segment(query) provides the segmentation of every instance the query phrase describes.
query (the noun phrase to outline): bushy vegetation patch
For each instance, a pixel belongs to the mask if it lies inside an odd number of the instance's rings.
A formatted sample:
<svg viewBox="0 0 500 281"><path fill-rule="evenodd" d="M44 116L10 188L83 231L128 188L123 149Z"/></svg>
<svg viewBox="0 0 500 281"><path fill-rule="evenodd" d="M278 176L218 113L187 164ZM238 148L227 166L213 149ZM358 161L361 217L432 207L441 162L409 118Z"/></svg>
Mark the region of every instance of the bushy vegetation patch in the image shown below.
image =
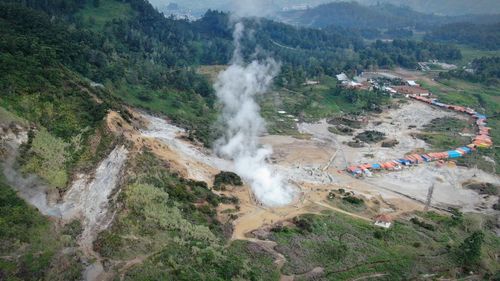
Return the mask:
<svg viewBox="0 0 500 281"><path fill-rule="evenodd" d="M343 135L352 135L353 131L354 131L353 129L347 126L343 125L339 125L332 127L328 127L329 132L330 132L334 134Z"/></svg>
<svg viewBox="0 0 500 281"><path fill-rule="evenodd" d="M427 223L424 221L419 220L419 219L415 217L410 220L410 221L416 225L417 225L431 231L435 231L435 226L431 224Z"/></svg>
<svg viewBox="0 0 500 281"><path fill-rule="evenodd" d="M280 275L273 263L273 257L257 245L244 241L235 241L226 249L217 246L202 248L193 243L181 244L175 243L163 249L145 262L142 266L136 267L126 274L125 280L235 280L279 280Z"/></svg>
<svg viewBox="0 0 500 281"><path fill-rule="evenodd" d="M382 142L381 146L383 147L390 148L395 146L399 144L399 141L394 139L390 139L392 140L387 140Z"/></svg>
<svg viewBox="0 0 500 281"><path fill-rule="evenodd" d="M381 229L368 222L355 219L342 214L326 212L322 215L309 215L298 217L295 221L307 221L307 230L296 224L284 227L271 232L271 239L278 243L277 250L288 258L282 270L283 274L303 274L318 266L324 268L323 279L350 280L371 274L383 273L388 280L420 278L426 274L436 274L436 276L459 278L467 275L470 269L481 276L487 276L496 272L499 268L490 254L498 250L500 246L500 241L493 232L484 233L483 243L478 243L480 236L466 232L464 221L458 221L454 218L433 213L417 214L425 221L435 226L434 231L422 231L422 223L417 224L405 221L395 221L389 230ZM465 252L474 254L471 260L456 258ZM470 263L471 267L463 266Z"/></svg>
<svg viewBox="0 0 500 281"><path fill-rule="evenodd" d="M0 242L0 279L7 280L26 280L30 281L43 280L79 280L82 268L74 254L61 254L59 252L68 240L55 230L48 219L39 214L37 210L29 206L21 199L16 194L4 181L3 176L0 176ZM70 237L69 239L70 245L76 241ZM56 270L61 270L59 274L53 275Z"/></svg>
<svg viewBox="0 0 500 281"><path fill-rule="evenodd" d="M377 143L385 139L385 133L377 131L369 130L371 131L365 131L355 136L355 139L357 139L364 142L371 143Z"/></svg>
<svg viewBox="0 0 500 281"><path fill-rule="evenodd" d="M473 269L477 268L479 263L481 260L481 248L484 241L484 234L480 231L475 231L463 241L455 251L456 258L461 265L468 269Z"/></svg>
<svg viewBox="0 0 500 281"><path fill-rule="evenodd" d="M424 125L424 130L428 132L438 132L455 133L459 133L466 129L473 130L473 127L465 120L455 118L451 117L444 117L440 118L436 118L432 120L429 124Z"/></svg>
<svg viewBox="0 0 500 281"><path fill-rule="evenodd" d="M477 183L473 182L471 183L465 183L464 182L463 187L473 190L483 195L492 195L494 196L499 195L500 191L500 186L495 184L489 183Z"/></svg>
<svg viewBox="0 0 500 281"><path fill-rule="evenodd" d="M467 144L470 142L470 138L460 136L456 134L438 133L419 133L414 136L420 139L431 145L434 150L438 151L447 150L459 147Z"/></svg>
<svg viewBox="0 0 500 281"><path fill-rule="evenodd" d="M224 190L226 185L236 186L240 186L244 185L240 177L236 174L232 172L223 171L221 172L215 176L214 183L214 189L219 190Z"/></svg>
<svg viewBox="0 0 500 281"><path fill-rule="evenodd" d="M237 241L226 246L226 237L221 223L217 221L215 207L221 202L237 204L238 202L230 198L221 198L211 192L205 183L185 180L165 170L164 165L147 151L131 160L129 177L118 201L120 209L111 228L101 233L93 246L104 257L112 259L131 259L137 256L148 256L145 262L132 268L126 275L125 280L225 280L236 278L247 280L277 280L279 276L273 262L273 257L259 247L249 243Z"/></svg>
<svg viewBox="0 0 500 281"><path fill-rule="evenodd" d="M342 200L351 204L356 205L360 205L364 204L364 200L360 198L351 195L347 195L347 196L342 197Z"/></svg>
<svg viewBox="0 0 500 281"><path fill-rule="evenodd" d="M28 141L29 147L24 148L26 152L22 157L24 173L36 173L48 182L52 186L62 189L66 186L69 178L67 168L68 154L67 152L69 145L61 139L53 136L44 128L36 132L33 139Z"/></svg>

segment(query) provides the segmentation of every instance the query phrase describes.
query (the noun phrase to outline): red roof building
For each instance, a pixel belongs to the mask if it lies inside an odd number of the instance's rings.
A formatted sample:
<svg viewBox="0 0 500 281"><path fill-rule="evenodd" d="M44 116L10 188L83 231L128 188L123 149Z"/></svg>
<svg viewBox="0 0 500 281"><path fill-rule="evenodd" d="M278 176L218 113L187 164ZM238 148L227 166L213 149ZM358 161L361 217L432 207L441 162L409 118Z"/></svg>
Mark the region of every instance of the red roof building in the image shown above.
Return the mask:
<svg viewBox="0 0 500 281"><path fill-rule="evenodd" d="M390 225L391 227L393 221L391 217L389 215L385 214L382 214L374 218L375 223L373 223L377 226L379 226L385 228L390 228Z"/></svg>

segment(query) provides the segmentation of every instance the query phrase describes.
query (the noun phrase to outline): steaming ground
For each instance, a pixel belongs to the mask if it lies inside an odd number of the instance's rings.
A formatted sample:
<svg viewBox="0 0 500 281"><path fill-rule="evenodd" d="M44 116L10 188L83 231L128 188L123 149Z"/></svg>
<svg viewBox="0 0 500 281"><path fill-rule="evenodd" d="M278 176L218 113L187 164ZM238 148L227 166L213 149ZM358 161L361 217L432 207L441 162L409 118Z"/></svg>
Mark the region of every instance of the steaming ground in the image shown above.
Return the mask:
<svg viewBox="0 0 500 281"><path fill-rule="evenodd" d="M232 192L242 201L242 207L235 222L234 238L243 238L245 233L264 224L269 224L302 213L318 212L326 206L332 208L325 199L329 190L342 188L353 191L357 194L369 200L377 200L385 203L380 207L381 211L396 215L423 209L429 187L438 179L431 202L432 207L443 210L453 206L467 212L496 213L491 207L498 198L494 196L485 196L461 187L465 181L500 183L500 177L476 169L448 166L437 168L432 164L424 165L399 172L378 174L371 178L358 180L343 172L347 164L388 160L405 154L417 148L429 148L426 143L414 138L412 134L419 132L423 126L435 118L445 117L464 118L456 113L436 109L427 105L410 101L399 108L388 110L379 115L372 116L365 128L359 130L375 129L386 133L389 138L397 138L400 143L392 148L383 148L377 145L360 148L351 148L343 143L351 138L333 134L328 131L329 125L324 121L316 123L301 123L297 125L302 133L311 135L309 139L297 139L290 136L278 136L270 135L259 138L258 142L263 145L274 146L274 151L270 157L272 169L279 171L282 176L300 187L300 198L289 205L281 208L265 209L254 202L248 192L240 190ZM368 158L366 154L373 154L375 158ZM414 113L415 109L420 113L417 117Z"/></svg>
<svg viewBox="0 0 500 281"><path fill-rule="evenodd" d="M421 126L434 118L450 116L450 112L440 111L420 103L408 103L397 109L393 109L372 118L371 123L383 121L389 124L377 128L389 132L395 132L401 143L386 154L387 149L376 146L369 148L352 148L343 143L344 136L339 136L329 133L327 129L329 125L324 121L316 123L301 123L298 128L312 136L308 139L299 139L289 136L270 135L259 137L257 142L265 146L271 146L275 148L270 158L269 168L278 171L285 178L300 188L299 199L295 200L284 210L302 208L304 213L309 208L303 205L307 196L313 197L312 201L324 201L328 190L342 188L354 191L370 199L380 196L393 205L395 211L403 212L417 209L421 210L426 199L428 189L437 177L439 181L435 189L432 204L435 208L442 209L457 207L465 211L493 213L491 207L496 198L495 196L484 196L462 187L462 183L467 181L500 183L500 177L476 169L448 166L437 168L432 164L423 165L402 171L378 174L371 178L360 180L356 179L342 171L347 163L358 161L365 161L364 155L369 151L375 153L379 158L365 160L374 161L390 159L391 156L400 156L414 149L410 144L416 141L410 134L418 131ZM206 150L190 143L183 138L184 130L175 127L162 119L145 115L145 120L153 120L148 129L143 131L143 135L151 140L155 139L166 146L154 150L157 154L165 156L168 149L171 159L190 159L189 165L192 179L211 181L216 173L220 170L236 171L235 163L219 158ZM249 205L248 210L260 208L252 199L252 195L244 189L234 193ZM414 116L410 118L401 118L416 105L422 113L424 121ZM169 128L168 131L177 133L161 133L158 128ZM265 209L264 213L272 213L280 208ZM417 129L407 129L411 125L416 125ZM422 144L416 143L417 147L426 147ZM157 143L151 147L160 147ZM245 215L244 210L238 216Z"/></svg>
<svg viewBox="0 0 500 281"><path fill-rule="evenodd" d="M321 122L316 124L299 123L301 129L307 129L312 136L308 139L298 139L288 136L275 136L271 135L255 138L256 146L265 145L274 146L275 150L269 156L267 167L272 171L277 171L300 190L295 198L287 205L269 208L257 202L249 185L222 192L227 195L239 198L241 208L235 213L238 217L233 223L234 228L233 239L248 239L246 234L265 225L270 225L306 213L319 213L323 210L328 209L361 219L370 220L375 213L383 212L396 216L423 209L428 187L433 179L439 176L440 180L436 186L431 206L438 209L457 207L464 211L468 211L495 214L491 207L497 196L485 196L463 188L461 183L469 181L500 183L499 177L478 170L446 166L436 170L429 164L400 172L380 174L368 179L358 180L340 171L344 165L344 161L354 161L360 152L349 152L347 146L337 140L335 135L328 135L326 122ZM109 192L114 189L126 158L127 153L137 153L145 147L170 164L169 168L188 178L205 181L211 184L214 176L221 170L236 171L236 162L226 160L218 157L211 152L187 140L185 131L160 118L136 112L135 119L140 119L145 128L139 130L128 124L115 112L110 112L107 117L107 124L111 131L124 137L133 144L127 151L120 147L116 148L96 169L95 178L89 178L85 185L79 185L77 180L64 198L65 202L72 202L75 206L69 210L84 210L81 215L93 238L96 232L107 227L108 218L113 215L109 211ZM10 178L20 195L48 215L59 216L53 207L52 199L46 197L47 189L34 177L29 178L17 177L13 173ZM352 213L334 206L326 199L330 190L335 190L340 188L348 190L365 199L367 211ZM386 115L397 117L411 108L411 103L399 109L386 112L374 118L373 123L383 119L387 122ZM27 136L21 132L18 136L10 134L2 137L13 146L12 152ZM88 279L103 273L102 265L97 262L90 265L86 272ZM386 129L396 131L397 127L406 128L416 120L402 118ZM449 113L422 107L423 113L433 118L443 116ZM222 211L235 206L229 205L221 205L218 211L222 222L228 214ZM8 158L4 163L5 171L9 172L15 157ZM397 153L403 153L407 149L405 145L394 148ZM88 245L88 241L81 240L81 246ZM412 138L404 133L400 137ZM104 180L110 174L112 179ZM331 162L332 155L336 156Z"/></svg>
<svg viewBox="0 0 500 281"><path fill-rule="evenodd" d="M107 228L112 221L113 214L110 210L111 194L118 186L125 163L127 159L128 151L124 146L118 146L103 160L92 174L78 174L63 198L58 202L57 191L49 187L35 175L24 175L16 169L16 161L20 145L28 140L27 132L19 127L20 132L16 134L10 132L1 137L2 144L6 146L7 154L2 164L5 177L7 181L17 192L19 196L38 209L42 214L59 219L64 223L68 223L75 219L82 220L83 231L78 240L79 247L87 260L88 266L83 274L84 280L98 280L106 274L99 255L93 249L93 243L99 232Z"/></svg>
<svg viewBox="0 0 500 281"><path fill-rule="evenodd" d="M356 179L342 171L346 161L354 161L361 153L336 140L336 136L328 133L326 121L314 124L304 123L300 124L300 128L309 128L312 135L309 139L297 139L290 136L267 135L257 139L258 143L275 147L270 159L269 168L277 171L300 189L296 198L287 205L268 208L257 202L249 186L224 192L227 195L234 195L240 199L241 209L237 212L238 218L234 223L233 239L244 239L246 233L262 226L284 220L305 213L319 213L326 208L341 212L346 212L332 206L326 199L329 191L341 188L355 192L359 196L364 197L370 206L372 199L379 202L375 210L390 213L395 216L416 210L423 210L429 186L437 178L441 178L435 188L431 206L440 210L455 207L465 212L479 212L489 214L496 213L491 207L497 196L484 196L462 187L462 183L468 181L500 183L500 177L479 170L447 166L437 169L432 165L424 165L399 172L377 174L372 178L361 180ZM202 180L215 175L220 170L236 171L235 163L219 158L208 151L189 142L184 138L185 132L159 118L145 116L145 120L157 120L142 132L151 143L155 153L165 156L169 152L171 159L190 159L189 165L192 179ZM399 109L385 112L371 121L376 122L390 115L398 116L411 108L411 103ZM436 117L448 116L448 112L434 111L432 107L422 107L423 112L429 116L429 120ZM413 118L407 119L402 118L399 122L395 122L391 130L396 131L397 127L406 128L414 122ZM165 124L177 133L163 134L158 131L158 123ZM396 153L404 154L408 148L404 145L394 148ZM373 212L364 214L348 214L369 219L375 214ZM409 131L400 135L409 141L413 140ZM221 205L220 213L232 207ZM336 156L329 167L332 154ZM155 140L165 145L154 144Z"/></svg>
<svg viewBox="0 0 500 281"><path fill-rule="evenodd" d="M257 200L267 206L281 206L291 203L294 197L294 190L277 170L273 169L266 161L272 153L272 149L269 145L264 147L259 144L258 137L265 132L265 120L261 117L259 106L255 100L257 96L267 92L274 78L279 73L279 66L272 58L261 61L255 60L248 64L244 62L241 52L240 42L245 33L243 24L239 21L235 26L233 37L235 48L231 64L227 69L220 73L214 86L219 102L223 105L221 121L226 129L224 136L216 142L215 148L218 154L233 161L235 171L246 181L250 184Z"/></svg>

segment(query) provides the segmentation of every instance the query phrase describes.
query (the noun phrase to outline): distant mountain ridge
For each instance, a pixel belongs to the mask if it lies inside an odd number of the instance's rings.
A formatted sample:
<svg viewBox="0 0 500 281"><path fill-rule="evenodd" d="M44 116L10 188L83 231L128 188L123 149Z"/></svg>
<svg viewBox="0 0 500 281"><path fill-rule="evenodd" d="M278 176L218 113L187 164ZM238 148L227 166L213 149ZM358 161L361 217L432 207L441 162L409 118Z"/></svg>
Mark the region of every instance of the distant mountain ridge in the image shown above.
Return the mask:
<svg viewBox="0 0 500 281"><path fill-rule="evenodd" d="M500 14L500 1L496 0L478 0L474 1L468 0L442 0L438 1L434 0L356 0L361 4L365 5L388 4L392 4L398 6L407 6L414 10L422 13L453 16L471 14ZM200 10L204 11L208 9L215 9L230 10L232 7L233 0L206 0L202 1L196 0L148 0L157 7L165 6L172 2L179 4L187 8ZM274 0L272 1L265 1L266 9L270 9L277 11L296 6L308 6L312 7L331 2L341 2L346 0Z"/></svg>
<svg viewBox="0 0 500 281"><path fill-rule="evenodd" d="M500 1L494 0L477 0L473 1L469 0L442 0L438 1L434 0L360 0L361 3L366 4L388 3L396 5L402 5L407 6L419 12L453 16L454 15L479 14L500 14Z"/></svg>
<svg viewBox="0 0 500 281"><path fill-rule="evenodd" d="M346 28L369 29L411 28L422 30L445 24L460 22L489 23L500 21L500 15L483 15L443 16L421 13L406 7L389 4L379 4L372 6L365 6L355 2L334 2L307 9L282 12L278 14L279 19L286 23L303 26L319 28L324 28L330 26L338 26Z"/></svg>

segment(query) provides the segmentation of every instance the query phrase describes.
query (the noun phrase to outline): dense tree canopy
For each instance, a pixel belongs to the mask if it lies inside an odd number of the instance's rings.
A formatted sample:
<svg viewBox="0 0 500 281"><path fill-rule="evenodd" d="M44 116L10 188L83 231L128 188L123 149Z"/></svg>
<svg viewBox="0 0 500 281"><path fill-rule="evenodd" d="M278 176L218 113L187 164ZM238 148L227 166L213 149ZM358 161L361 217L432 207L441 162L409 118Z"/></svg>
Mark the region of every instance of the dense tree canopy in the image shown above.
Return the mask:
<svg viewBox="0 0 500 281"><path fill-rule="evenodd" d="M209 10L202 19L193 22L166 17L153 8L147 0L103 0L99 1L69 0L27 1L15 0L0 0L0 24L4 32L0 35L0 49L3 59L0 86L4 89L12 84L10 79L21 79L32 88L37 78L50 80L50 71L42 71L43 66L62 67L73 71L82 77L106 85L106 89L115 95L135 105L153 108L152 104L161 103L163 112L168 114L174 121L197 133L197 137L205 141L209 139L210 127L214 117L213 103L215 99L210 82L196 71L198 65L223 65L229 62L233 51L232 28L228 14ZM282 71L276 82L281 85L294 86L302 84L307 78L336 74L342 71L352 73L369 68L401 66L416 67L416 62L430 59L451 60L460 59L460 51L453 47L425 42L404 41L365 43L359 35L341 27L324 30L300 28L264 19L244 19L248 34L242 43L246 59L271 55L282 64ZM15 68L27 71L36 66L40 67L35 79L25 73L14 74L6 70ZM14 64L27 59L31 60L26 68L20 68ZM9 89L14 92L21 90Z"/></svg>
<svg viewBox="0 0 500 281"><path fill-rule="evenodd" d="M500 47L500 22L493 24L483 24L461 23L448 24L435 29L426 36L427 40L432 40L464 44L481 49L498 50Z"/></svg>
<svg viewBox="0 0 500 281"><path fill-rule="evenodd" d="M500 84L500 57L482 57L471 62L470 68L466 69L461 69L455 70L448 72L441 72L439 77L443 79L448 79L452 77L460 78L466 80L474 82L482 82L496 85Z"/></svg>

